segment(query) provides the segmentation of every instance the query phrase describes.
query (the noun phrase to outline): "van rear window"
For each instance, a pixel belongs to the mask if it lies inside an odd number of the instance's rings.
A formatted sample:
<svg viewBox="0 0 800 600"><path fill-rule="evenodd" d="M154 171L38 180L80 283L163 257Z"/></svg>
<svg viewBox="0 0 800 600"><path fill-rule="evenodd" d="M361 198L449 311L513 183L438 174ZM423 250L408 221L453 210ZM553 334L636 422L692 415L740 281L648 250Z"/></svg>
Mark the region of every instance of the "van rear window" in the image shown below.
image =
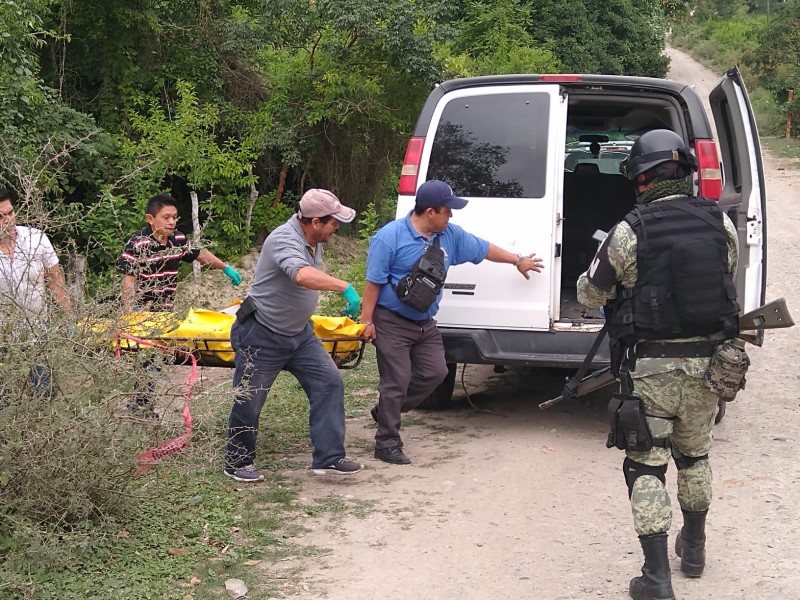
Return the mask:
<svg viewBox="0 0 800 600"><path fill-rule="evenodd" d="M550 98L546 93L509 93L463 97L452 100L445 106L434 137L428 170L427 179L439 179L449 183L457 195L472 197L542 198L546 188L548 131Z"/></svg>

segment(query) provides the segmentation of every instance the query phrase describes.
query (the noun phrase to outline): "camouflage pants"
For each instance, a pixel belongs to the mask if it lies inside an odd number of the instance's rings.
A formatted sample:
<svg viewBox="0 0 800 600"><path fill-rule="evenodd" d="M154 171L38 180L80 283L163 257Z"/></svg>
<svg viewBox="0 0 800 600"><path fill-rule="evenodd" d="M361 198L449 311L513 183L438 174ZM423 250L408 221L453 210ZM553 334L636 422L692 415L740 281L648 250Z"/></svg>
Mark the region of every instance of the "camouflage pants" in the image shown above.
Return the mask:
<svg viewBox="0 0 800 600"><path fill-rule="evenodd" d="M717 410L718 397L705 387L701 379L689 376L680 369L634 379L634 394L642 398L647 410L647 421L654 438L669 438L674 449L688 457L696 457L708 454L712 443L712 430ZM653 475L644 475L635 480L631 494L631 505L636 533L641 536L667 532L671 525L672 513L669 495L661 481ZM679 504L683 510L698 512L707 510L711 503L712 489L712 474L708 459L703 459L684 469L678 470L677 480ZM626 451L627 458L636 462L655 467L667 466L671 457L671 449L655 447L647 452Z"/></svg>

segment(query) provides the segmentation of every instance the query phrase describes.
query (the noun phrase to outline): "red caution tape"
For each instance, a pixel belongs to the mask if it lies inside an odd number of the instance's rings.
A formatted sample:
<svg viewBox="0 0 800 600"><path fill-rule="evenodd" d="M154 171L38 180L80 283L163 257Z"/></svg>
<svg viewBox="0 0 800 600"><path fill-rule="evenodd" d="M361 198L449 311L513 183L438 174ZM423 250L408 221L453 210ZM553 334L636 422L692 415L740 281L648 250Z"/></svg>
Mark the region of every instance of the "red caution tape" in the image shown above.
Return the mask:
<svg viewBox="0 0 800 600"><path fill-rule="evenodd" d="M198 375L197 359L191 352L161 345L138 338L122 332L117 332L115 353L118 358L121 353L121 338L135 342L141 346L156 348L164 351L178 353L188 356L191 362L190 373L184 386L183 399L184 403L182 412L185 431L184 433L166 442L139 455L137 459L139 473L144 473L155 464L167 457L176 453L190 444L192 433L192 416L190 410L193 389L197 381Z"/></svg>

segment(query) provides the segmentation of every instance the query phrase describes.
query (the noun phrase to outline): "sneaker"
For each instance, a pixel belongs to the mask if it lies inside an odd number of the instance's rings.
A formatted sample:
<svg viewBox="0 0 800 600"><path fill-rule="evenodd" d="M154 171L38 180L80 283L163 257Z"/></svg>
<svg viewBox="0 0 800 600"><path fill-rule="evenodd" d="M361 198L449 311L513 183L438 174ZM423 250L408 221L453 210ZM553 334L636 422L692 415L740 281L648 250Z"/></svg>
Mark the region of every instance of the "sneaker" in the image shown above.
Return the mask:
<svg viewBox="0 0 800 600"><path fill-rule="evenodd" d="M374 456L380 460L392 464L401 465L410 464L411 460L403 453L402 447L400 445L386 448L375 448Z"/></svg>
<svg viewBox="0 0 800 600"><path fill-rule="evenodd" d="M325 475L330 473L335 474L351 474L359 472L364 466L351 460L346 457L342 457L326 467L322 468L313 468L312 471L315 475Z"/></svg>
<svg viewBox="0 0 800 600"><path fill-rule="evenodd" d="M263 474L258 471L253 464L252 464L239 468L231 468L227 467L223 469L223 474L237 481L241 482L252 483L265 480Z"/></svg>
<svg viewBox="0 0 800 600"><path fill-rule="evenodd" d="M370 414L375 423L378 423L378 406L376 403L370 410Z"/></svg>

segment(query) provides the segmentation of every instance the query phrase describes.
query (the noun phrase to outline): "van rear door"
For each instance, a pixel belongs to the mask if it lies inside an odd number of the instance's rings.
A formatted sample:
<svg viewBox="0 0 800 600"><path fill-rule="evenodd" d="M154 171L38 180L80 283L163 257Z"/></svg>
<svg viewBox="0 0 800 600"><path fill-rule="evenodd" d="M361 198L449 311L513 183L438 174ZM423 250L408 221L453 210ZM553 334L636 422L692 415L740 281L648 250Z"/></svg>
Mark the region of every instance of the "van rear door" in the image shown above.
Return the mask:
<svg viewBox="0 0 800 600"><path fill-rule="evenodd" d="M456 194L470 201L464 209L454 211L452 222L474 234L512 252L523 254L535 253L544 260L545 271L526 280L510 265L484 261L478 265L466 264L450 268L437 320L440 326L495 329L548 330L553 319L554 291L558 289L559 263L555 244L560 244L561 226L556 217L560 207L566 121L566 103L556 84L523 84L456 89L444 94L436 105L425 140L417 185L431 179L448 181ZM413 196L399 196L397 216L404 216L413 206Z"/></svg>
<svg viewBox="0 0 800 600"><path fill-rule="evenodd" d="M738 68L733 68L724 76L711 93L709 100L716 127L722 163L724 184L719 203L737 226L739 245L739 261L736 279L738 296L742 311L746 312L762 306L765 302L766 284L766 195L761 150L755 119L745 86Z"/></svg>

